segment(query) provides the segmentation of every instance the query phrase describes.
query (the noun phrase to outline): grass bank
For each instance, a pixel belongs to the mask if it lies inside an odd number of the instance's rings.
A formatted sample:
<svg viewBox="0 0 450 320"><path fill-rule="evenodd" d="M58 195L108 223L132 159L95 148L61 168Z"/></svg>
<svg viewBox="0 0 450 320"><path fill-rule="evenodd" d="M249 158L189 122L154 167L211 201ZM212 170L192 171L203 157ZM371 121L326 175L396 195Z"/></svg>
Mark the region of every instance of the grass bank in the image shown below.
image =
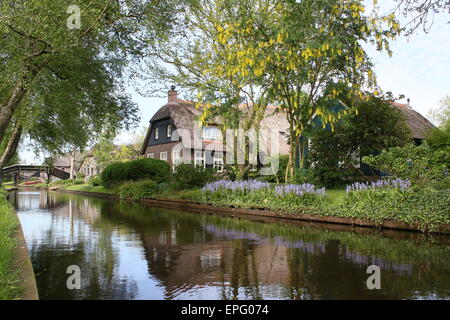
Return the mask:
<svg viewBox="0 0 450 320"><path fill-rule="evenodd" d="M6 193L4 190L0 190L0 300L8 300L17 299L20 297L21 287L19 283L17 270L14 266L14 252L17 245L17 241L15 235L18 225L18 220L13 208L6 199Z"/></svg>

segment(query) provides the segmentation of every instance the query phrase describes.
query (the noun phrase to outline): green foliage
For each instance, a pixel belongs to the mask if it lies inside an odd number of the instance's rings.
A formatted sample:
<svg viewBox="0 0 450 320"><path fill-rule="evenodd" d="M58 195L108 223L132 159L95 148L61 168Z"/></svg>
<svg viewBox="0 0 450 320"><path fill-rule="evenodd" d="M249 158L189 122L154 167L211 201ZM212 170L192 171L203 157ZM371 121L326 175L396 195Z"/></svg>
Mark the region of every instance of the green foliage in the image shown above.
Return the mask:
<svg viewBox="0 0 450 320"><path fill-rule="evenodd" d="M448 172L450 165L450 153L445 149L432 150L425 144L418 146L410 144L403 147L395 147L387 150L376 156L373 155L363 158L363 161L369 165L383 171L404 179L408 179L412 182L419 185L449 185L449 179Z"/></svg>
<svg viewBox="0 0 450 320"><path fill-rule="evenodd" d="M18 221L14 210L7 200L5 191L0 190L0 300L10 300L19 298L20 291L18 279L17 268L13 263L15 258L14 251L17 245L16 238L15 238Z"/></svg>
<svg viewBox="0 0 450 320"><path fill-rule="evenodd" d="M102 181L100 176L98 175L94 176L89 179L89 184L93 186L98 186L102 185Z"/></svg>
<svg viewBox="0 0 450 320"><path fill-rule="evenodd" d="M156 187L156 191L157 193L161 193L166 192L172 190L172 186L169 183L165 182L161 182L163 183L159 183Z"/></svg>
<svg viewBox="0 0 450 320"><path fill-rule="evenodd" d="M127 182L121 185L118 190L117 194L118 194L120 198L131 199L142 199L151 197L155 193L157 189L157 182L150 180L142 180L144 181Z"/></svg>
<svg viewBox="0 0 450 320"><path fill-rule="evenodd" d="M395 188L387 188L372 190L356 191L350 192L343 202L336 206L330 206L323 211L328 215L350 218L354 218L365 219L380 223L387 220L399 221L411 224L417 223L422 230L434 231L439 225L445 225L450 223L450 216L448 212L448 208L450 201L450 193L446 190L436 190L432 188L417 187L402 191Z"/></svg>
<svg viewBox="0 0 450 320"><path fill-rule="evenodd" d="M434 150L443 149L450 151L450 119L447 119L445 123L443 124L441 128L437 128L429 130L426 135L426 139L425 139L430 148Z"/></svg>
<svg viewBox="0 0 450 320"><path fill-rule="evenodd" d="M79 172L76 174L77 178L78 179L84 179L86 176L83 172Z"/></svg>
<svg viewBox="0 0 450 320"><path fill-rule="evenodd" d="M102 136L95 145L93 149L93 155L96 162L100 170L103 170L107 166L115 162L122 162L133 161L138 159L140 155L140 149L143 143L143 139L141 135L138 135L135 142L131 144L125 145L115 145L113 142L114 138L107 136Z"/></svg>
<svg viewBox="0 0 450 320"><path fill-rule="evenodd" d="M311 179L309 181L318 185L327 187L328 188L332 188L342 186L346 183L346 179L350 177L354 171L350 169L342 168L336 166L322 166L318 165L318 166L310 169L310 175Z"/></svg>
<svg viewBox="0 0 450 320"><path fill-rule="evenodd" d="M172 14L180 9L181 1L173 0L152 1L130 0L125 1L81 0L74 2L70 0L61 0L56 2L51 0L19 0L12 2L1 1L0 9L0 100L0 108L2 112L0 119L0 144L4 139L4 132L14 117L23 120L24 132L28 133L35 148L50 151L63 151L73 146L83 147L101 132L118 130L130 127L137 119L137 107L125 92L124 87L129 84L129 78L122 75L128 62L141 58L146 50L177 25L177 19L172 19ZM71 29L66 25L74 16L66 12L67 8L77 6L81 13L81 24L79 28ZM14 92L16 99L9 99Z"/></svg>
<svg viewBox="0 0 450 320"><path fill-rule="evenodd" d="M179 164L176 168L176 172L173 173L173 177L175 186L179 189L183 189L197 187L201 187L207 183L213 180L214 170L209 168L205 168L191 164Z"/></svg>
<svg viewBox="0 0 450 320"><path fill-rule="evenodd" d="M67 179L65 180L57 180L50 183L50 186L59 186L61 187L73 185L75 181L74 179Z"/></svg>
<svg viewBox="0 0 450 320"><path fill-rule="evenodd" d="M264 176L260 179L273 183L284 183L285 181L285 175L286 169L288 165L289 157L288 155L274 155L271 160L271 164L275 163L274 162L274 161L278 161L278 171L274 174L266 176ZM275 171L275 168L272 168L272 171Z"/></svg>
<svg viewBox="0 0 450 320"><path fill-rule="evenodd" d="M306 193L302 196L298 196L294 194L288 194L280 195L275 192L274 188L263 188L261 189L252 191L246 190L220 190L212 192L206 190L202 190L202 201L206 203L211 203L217 205L247 208L252 208L267 209L276 211L291 212L304 209L307 207L311 208L318 207L326 201L326 196L315 194Z"/></svg>
<svg viewBox="0 0 450 320"><path fill-rule="evenodd" d="M319 128L312 131L311 142L311 148L308 161L314 164L312 171L314 177L313 182L330 187L341 185L346 177L365 175L359 168L360 159L373 153L377 153L387 148L404 145L410 140L409 129L401 111L394 107L386 100L391 97L372 97L368 100L359 101L355 102L359 114L348 114L344 116L333 126L333 130Z"/></svg>
<svg viewBox="0 0 450 320"><path fill-rule="evenodd" d="M127 181L133 181L149 179L159 182L167 181L168 177L170 176L171 170L170 165L165 161L148 158L144 158L133 161L120 163L113 163L106 167L102 172L101 176L102 184L106 187L110 187L115 184Z"/></svg>

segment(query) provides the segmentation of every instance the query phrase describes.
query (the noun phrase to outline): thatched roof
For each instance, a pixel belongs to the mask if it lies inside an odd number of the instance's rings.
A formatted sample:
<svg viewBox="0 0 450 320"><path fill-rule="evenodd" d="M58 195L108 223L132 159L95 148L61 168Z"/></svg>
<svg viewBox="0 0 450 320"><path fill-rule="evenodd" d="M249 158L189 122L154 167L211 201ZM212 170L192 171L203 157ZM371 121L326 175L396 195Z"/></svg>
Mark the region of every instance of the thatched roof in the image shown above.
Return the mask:
<svg viewBox="0 0 450 320"><path fill-rule="evenodd" d="M56 167L63 167L70 168L71 164L71 153L67 153L65 154L56 156L53 160L52 166ZM75 171L77 171L81 165L83 157L83 154L76 150L75 155L74 167Z"/></svg>
<svg viewBox="0 0 450 320"><path fill-rule="evenodd" d="M402 104L394 102L392 105L400 110L401 110L410 129L412 138L419 139L424 139L427 131L431 129L436 128L433 124L410 106L406 104Z"/></svg>
<svg viewBox="0 0 450 320"><path fill-rule="evenodd" d="M149 127L140 153L144 155L150 136L151 129L153 123L162 119L171 118L176 129L190 130L192 139L193 139L194 122L199 115L203 112L203 107L196 109L195 103L188 101L178 99L174 99L159 109L151 119ZM289 146L287 142L286 136L289 126L285 113L279 112L275 112L275 106L268 106L264 117L260 125L262 129L277 129L286 135L280 137L279 154L289 154ZM392 105L402 111L410 129L412 138L419 139L424 139L426 131L436 127L419 113L411 108L408 104L392 103ZM224 150L223 144L218 142L211 146L216 150ZM268 146L270 143L270 138L264 136L264 143ZM215 119L213 123L220 124L221 119ZM204 149L206 144L202 144Z"/></svg>
<svg viewBox="0 0 450 320"><path fill-rule="evenodd" d="M55 167L63 167L70 168L71 164L71 152L66 153L58 155L53 159L52 164ZM77 150L75 152L74 171L78 171L82 165L86 157L92 156L93 154L93 150L91 149L92 150L88 150L81 152Z"/></svg>
<svg viewBox="0 0 450 320"><path fill-rule="evenodd" d="M195 107L195 103L188 101L178 99L169 102L159 109L151 119L149 127L141 150L141 154L145 153L153 123L160 120L171 118L176 129L190 130L191 136L193 138L194 123L197 117L201 115L203 111L203 107L197 108ZM268 128L266 129L278 128L280 132L286 132L289 126L285 116L280 113L274 114L274 107L268 107L266 114L266 116L261 123L261 128ZM280 143L280 153L284 154L288 153L289 147L286 142L286 141L282 136ZM204 149L206 145L209 145L209 148L213 148L218 151L221 150L225 150L224 144L217 142L212 144L202 144ZM221 124L222 122L220 118L216 118L212 122L216 124Z"/></svg>

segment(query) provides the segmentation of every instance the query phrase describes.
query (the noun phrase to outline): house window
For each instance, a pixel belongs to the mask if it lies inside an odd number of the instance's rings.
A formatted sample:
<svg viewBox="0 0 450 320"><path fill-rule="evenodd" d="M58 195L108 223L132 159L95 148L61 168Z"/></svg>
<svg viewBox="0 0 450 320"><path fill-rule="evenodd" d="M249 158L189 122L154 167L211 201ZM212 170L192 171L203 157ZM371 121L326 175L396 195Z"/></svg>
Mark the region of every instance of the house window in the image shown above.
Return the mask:
<svg viewBox="0 0 450 320"><path fill-rule="evenodd" d="M155 140L158 140L159 138L159 128L155 128Z"/></svg>
<svg viewBox="0 0 450 320"><path fill-rule="evenodd" d="M149 153L148 155L147 153L147 158L154 158L154 153Z"/></svg>
<svg viewBox="0 0 450 320"><path fill-rule="evenodd" d="M204 127L203 130L202 134L202 138L206 140L214 140L219 141L223 140L222 138L222 134L221 130L218 127L212 126L208 127Z"/></svg>
<svg viewBox="0 0 450 320"><path fill-rule="evenodd" d="M194 163L196 167L205 167L204 151L195 151Z"/></svg>
<svg viewBox="0 0 450 320"><path fill-rule="evenodd" d="M170 138L171 136L172 131L171 124L168 124L166 128L167 138Z"/></svg>
<svg viewBox="0 0 450 320"><path fill-rule="evenodd" d="M176 167L180 162L181 164L181 150L174 150L173 153L173 170L176 171Z"/></svg>
<svg viewBox="0 0 450 320"><path fill-rule="evenodd" d="M223 153L215 153L214 156L213 168L218 172L223 172L223 164L224 166L223 157Z"/></svg>
<svg viewBox="0 0 450 320"><path fill-rule="evenodd" d="M161 152L160 155L160 160L168 161L167 160L167 152Z"/></svg>

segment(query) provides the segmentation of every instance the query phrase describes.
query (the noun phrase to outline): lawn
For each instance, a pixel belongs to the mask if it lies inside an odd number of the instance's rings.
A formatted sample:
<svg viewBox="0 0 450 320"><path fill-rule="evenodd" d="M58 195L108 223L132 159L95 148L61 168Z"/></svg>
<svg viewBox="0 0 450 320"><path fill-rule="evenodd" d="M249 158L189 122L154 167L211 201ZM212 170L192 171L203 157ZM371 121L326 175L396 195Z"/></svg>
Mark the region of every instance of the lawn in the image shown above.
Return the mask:
<svg viewBox="0 0 450 320"><path fill-rule="evenodd" d="M117 190L113 188L106 188L102 186L94 186L87 184L81 184L79 185L73 185L65 187L64 188L65 190L74 191L81 191L88 192L101 193L113 195L117 194Z"/></svg>
<svg viewBox="0 0 450 320"><path fill-rule="evenodd" d="M0 300L4 300L19 299L20 289L21 289L17 280L17 272L13 270L12 266L14 259L14 250L17 244L15 238L15 234L18 223L17 217L14 212L14 210L7 200L5 191L0 190Z"/></svg>

